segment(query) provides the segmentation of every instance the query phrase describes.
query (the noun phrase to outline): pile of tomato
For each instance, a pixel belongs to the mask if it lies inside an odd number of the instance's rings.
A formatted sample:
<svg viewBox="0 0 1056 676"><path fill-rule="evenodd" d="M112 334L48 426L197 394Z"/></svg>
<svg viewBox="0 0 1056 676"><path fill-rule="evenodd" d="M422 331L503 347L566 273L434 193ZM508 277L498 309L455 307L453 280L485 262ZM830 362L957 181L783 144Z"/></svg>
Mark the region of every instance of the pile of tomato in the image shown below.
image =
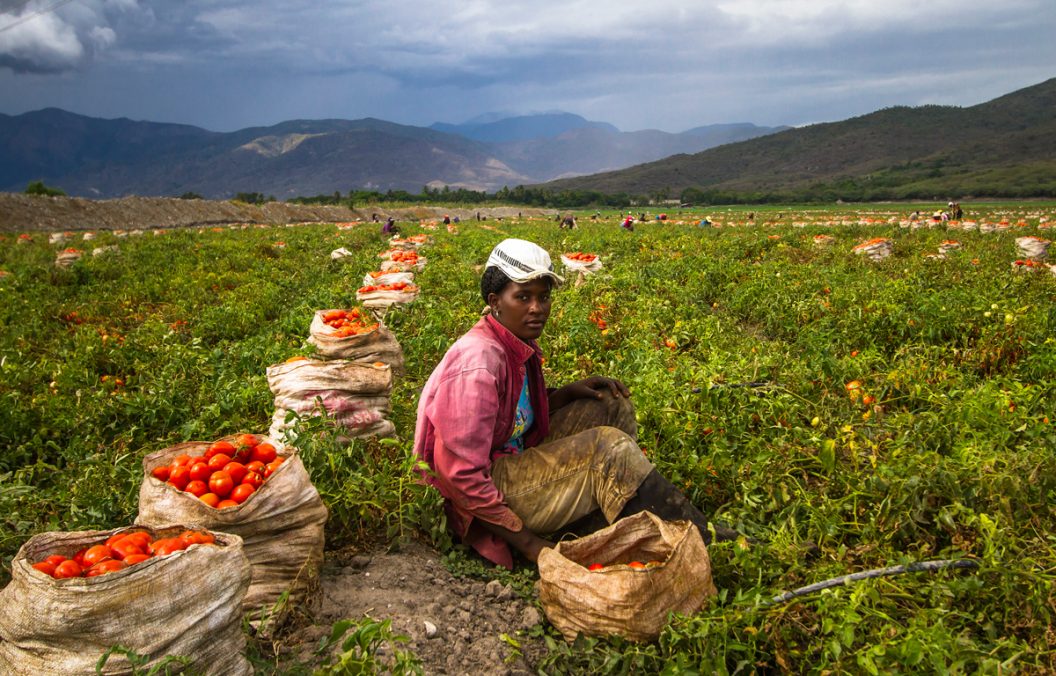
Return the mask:
<svg viewBox="0 0 1056 676"><path fill-rule="evenodd" d="M363 312L358 308L353 308L349 310L337 309L326 311L322 317L324 323L336 330L334 334L337 337L346 337L359 335L372 332L378 328L378 323L365 318Z"/></svg>
<svg viewBox="0 0 1056 676"><path fill-rule="evenodd" d="M278 455L274 446L270 442L260 440L253 434L242 434L233 441L220 440L210 445L203 455L194 457L184 454L176 456L170 464L157 467L152 470L152 476L179 490L192 494L210 507L221 509L238 506L247 500L283 462L284 458Z"/></svg>
<svg viewBox="0 0 1056 676"><path fill-rule="evenodd" d="M419 263L419 256L416 251L396 249L391 249L378 255L381 258L386 258L392 261L412 265Z"/></svg>
<svg viewBox="0 0 1056 676"><path fill-rule="evenodd" d="M564 254L567 259L584 263L590 263L594 261L598 258L597 254L578 252L573 252Z"/></svg>
<svg viewBox="0 0 1056 676"><path fill-rule="evenodd" d="M126 531L115 534L102 543L83 548L70 557L57 554L51 555L32 565L33 568L56 579L80 577L92 577L120 571L153 558L162 557L198 544L215 545L215 537L207 531L188 530L175 537L155 539L147 531Z"/></svg>
<svg viewBox="0 0 1056 676"><path fill-rule="evenodd" d="M866 241L861 243L854 247L855 251L866 249L874 246L890 242L889 238L877 237Z"/></svg>
<svg viewBox="0 0 1056 676"><path fill-rule="evenodd" d="M412 292L417 291L417 287L413 284L405 282L397 282L392 284L368 285L361 287L356 292L362 294L380 291L389 291Z"/></svg>

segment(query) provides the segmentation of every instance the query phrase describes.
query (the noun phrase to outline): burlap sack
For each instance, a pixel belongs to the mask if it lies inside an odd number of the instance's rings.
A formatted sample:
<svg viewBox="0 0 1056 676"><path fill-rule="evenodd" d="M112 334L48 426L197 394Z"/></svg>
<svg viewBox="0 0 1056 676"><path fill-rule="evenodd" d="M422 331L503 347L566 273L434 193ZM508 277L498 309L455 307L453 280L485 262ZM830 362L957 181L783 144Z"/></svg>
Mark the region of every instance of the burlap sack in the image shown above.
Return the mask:
<svg viewBox="0 0 1056 676"><path fill-rule="evenodd" d="M1040 260L1046 259L1048 255L1048 249L1051 242L1042 238L1031 236L1022 237L1016 238L1015 242L1020 253L1029 259Z"/></svg>
<svg viewBox="0 0 1056 676"><path fill-rule="evenodd" d="M368 436L389 436L394 433L394 427L386 418L391 409L392 367L380 362L365 363L342 360L323 361L315 360L302 360L267 367L268 384L275 397L276 410L270 432L272 438L281 439L290 425L285 419L287 411L293 411L302 416L318 415L324 412L332 418L335 424L347 428L349 438Z"/></svg>
<svg viewBox="0 0 1056 676"><path fill-rule="evenodd" d="M415 286L402 291L381 289L367 292L361 292L357 291L356 300L365 307L370 308L385 308L395 304L410 303L417 299L419 292L419 288Z"/></svg>
<svg viewBox="0 0 1056 676"><path fill-rule="evenodd" d="M318 353L326 359L341 359L359 362L381 362L389 365L394 373L402 373L404 369L404 360L402 348L392 333L382 323L373 331L358 335L343 337L336 336L337 330L325 323L323 317L327 310L315 312L310 328L309 343L315 346Z"/></svg>
<svg viewBox="0 0 1056 676"><path fill-rule="evenodd" d="M688 521L666 522L647 511L617 521L607 528L579 539L561 542L555 548L542 550L538 559L540 579L537 584L541 603L550 622L571 642L578 633L594 636L619 635L632 640L645 641L656 639L671 612L689 614L699 611L707 598L717 593L712 579L709 555L698 530ZM643 563L660 562L643 569L635 569L625 565L634 559ZM602 571L589 571L587 567L595 562L606 566Z"/></svg>
<svg viewBox="0 0 1056 676"><path fill-rule="evenodd" d="M83 251L72 248L69 248L57 254L55 264L57 267L67 268L73 265L83 257Z"/></svg>
<svg viewBox="0 0 1056 676"><path fill-rule="evenodd" d="M140 491L137 524L152 525L176 521L198 527L236 534L242 538L243 547L252 569L252 577L243 604L243 611L254 620L266 614L285 591L290 591L290 604L302 600L315 586L323 556L324 528L328 513L297 452L288 448L279 451L279 455L286 458L260 488L239 506L221 510L210 507L191 494L176 489L153 477L150 472L156 467L169 464L177 455L201 456L212 442L187 442L149 454L143 460L144 475Z"/></svg>
<svg viewBox="0 0 1056 676"><path fill-rule="evenodd" d="M214 533L218 546L196 545L168 556L148 560L121 571L92 578L53 579L30 566L51 554L70 556L84 547L101 543L119 530L40 534L30 539L19 551L12 563L12 581L0 594L0 673L7 675L60 676L96 674L95 664L108 649L118 644L150 659L140 674L169 655L189 658L192 673L241 676L253 672L243 654L246 640L241 627L243 598L249 585L250 569L240 537L220 532ZM114 654L109 657L102 674L132 674L133 669L126 657ZM158 529L148 528L155 537L173 537L186 529L181 525Z"/></svg>
<svg viewBox="0 0 1056 676"><path fill-rule="evenodd" d="M383 272L379 271L376 273L367 273L364 278L363 285L389 285L401 282L413 285L415 276L413 272Z"/></svg>
<svg viewBox="0 0 1056 676"><path fill-rule="evenodd" d="M420 257L416 263L412 263L389 260L383 261L380 266L380 270L387 272L411 272L423 270L427 261L426 259Z"/></svg>
<svg viewBox="0 0 1056 676"><path fill-rule="evenodd" d="M603 265L600 256L595 258L591 261L581 261L570 258L566 254L562 254L560 258L565 268L572 272L583 272L588 274L596 272L602 269Z"/></svg>

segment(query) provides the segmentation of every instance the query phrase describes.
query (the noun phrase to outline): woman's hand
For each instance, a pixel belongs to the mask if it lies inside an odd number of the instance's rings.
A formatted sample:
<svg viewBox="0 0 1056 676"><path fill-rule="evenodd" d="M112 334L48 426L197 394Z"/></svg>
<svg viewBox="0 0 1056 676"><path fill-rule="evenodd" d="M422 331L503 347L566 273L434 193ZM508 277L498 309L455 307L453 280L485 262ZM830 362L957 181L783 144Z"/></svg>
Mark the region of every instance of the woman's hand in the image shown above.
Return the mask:
<svg viewBox="0 0 1056 676"><path fill-rule="evenodd" d="M519 531L511 531L501 526L480 520L483 527L492 533L500 537L530 561L535 563L542 549L555 547L554 543L538 536L524 527Z"/></svg>
<svg viewBox="0 0 1056 676"><path fill-rule="evenodd" d="M605 392L610 392L614 398L629 397L630 393L627 387L619 380L598 376L592 376L564 386L553 392L549 399L549 404L552 411L560 408L577 399L601 399Z"/></svg>

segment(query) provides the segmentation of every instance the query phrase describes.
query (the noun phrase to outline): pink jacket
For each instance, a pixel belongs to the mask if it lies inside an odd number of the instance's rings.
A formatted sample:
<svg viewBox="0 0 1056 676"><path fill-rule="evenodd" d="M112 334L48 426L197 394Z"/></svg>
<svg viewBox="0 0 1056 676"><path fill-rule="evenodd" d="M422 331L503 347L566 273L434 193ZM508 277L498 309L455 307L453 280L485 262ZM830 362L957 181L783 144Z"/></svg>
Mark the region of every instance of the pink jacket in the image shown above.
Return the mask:
<svg viewBox="0 0 1056 676"><path fill-rule="evenodd" d="M443 494L450 529L484 557L508 568L512 567L512 555L506 542L488 532L477 520L495 524L518 532L524 527L521 519L508 508L503 497L491 479L490 469L493 459L500 454L512 434L517 403L526 373L536 423L524 435L525 448L540 444L549 431L548 397L543 378L541 352L535 342L524 343L489 315L484 317L452 346L428 379L419 401L415 439L415 452L434 472L424 477Z"/></svg>

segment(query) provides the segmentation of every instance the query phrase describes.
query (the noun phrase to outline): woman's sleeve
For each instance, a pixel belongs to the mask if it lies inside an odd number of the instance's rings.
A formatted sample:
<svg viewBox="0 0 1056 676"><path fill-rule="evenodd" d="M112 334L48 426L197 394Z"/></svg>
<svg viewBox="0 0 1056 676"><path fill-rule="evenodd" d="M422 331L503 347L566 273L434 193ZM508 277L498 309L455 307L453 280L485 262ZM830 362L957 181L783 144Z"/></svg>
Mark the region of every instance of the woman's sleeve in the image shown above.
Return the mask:
<svg viewBox="0 0 1056 676"><path fill-rule="evenodd" d="M516 532L524 528L521 519L509 509L491 477L491 444L498 414L498 383L495 376L485 368L474 368L460 371L441 382L434 396L433 409L436 414L432 419L436 434L434 457L436 477L456 507L474 517Z"/></svg>

